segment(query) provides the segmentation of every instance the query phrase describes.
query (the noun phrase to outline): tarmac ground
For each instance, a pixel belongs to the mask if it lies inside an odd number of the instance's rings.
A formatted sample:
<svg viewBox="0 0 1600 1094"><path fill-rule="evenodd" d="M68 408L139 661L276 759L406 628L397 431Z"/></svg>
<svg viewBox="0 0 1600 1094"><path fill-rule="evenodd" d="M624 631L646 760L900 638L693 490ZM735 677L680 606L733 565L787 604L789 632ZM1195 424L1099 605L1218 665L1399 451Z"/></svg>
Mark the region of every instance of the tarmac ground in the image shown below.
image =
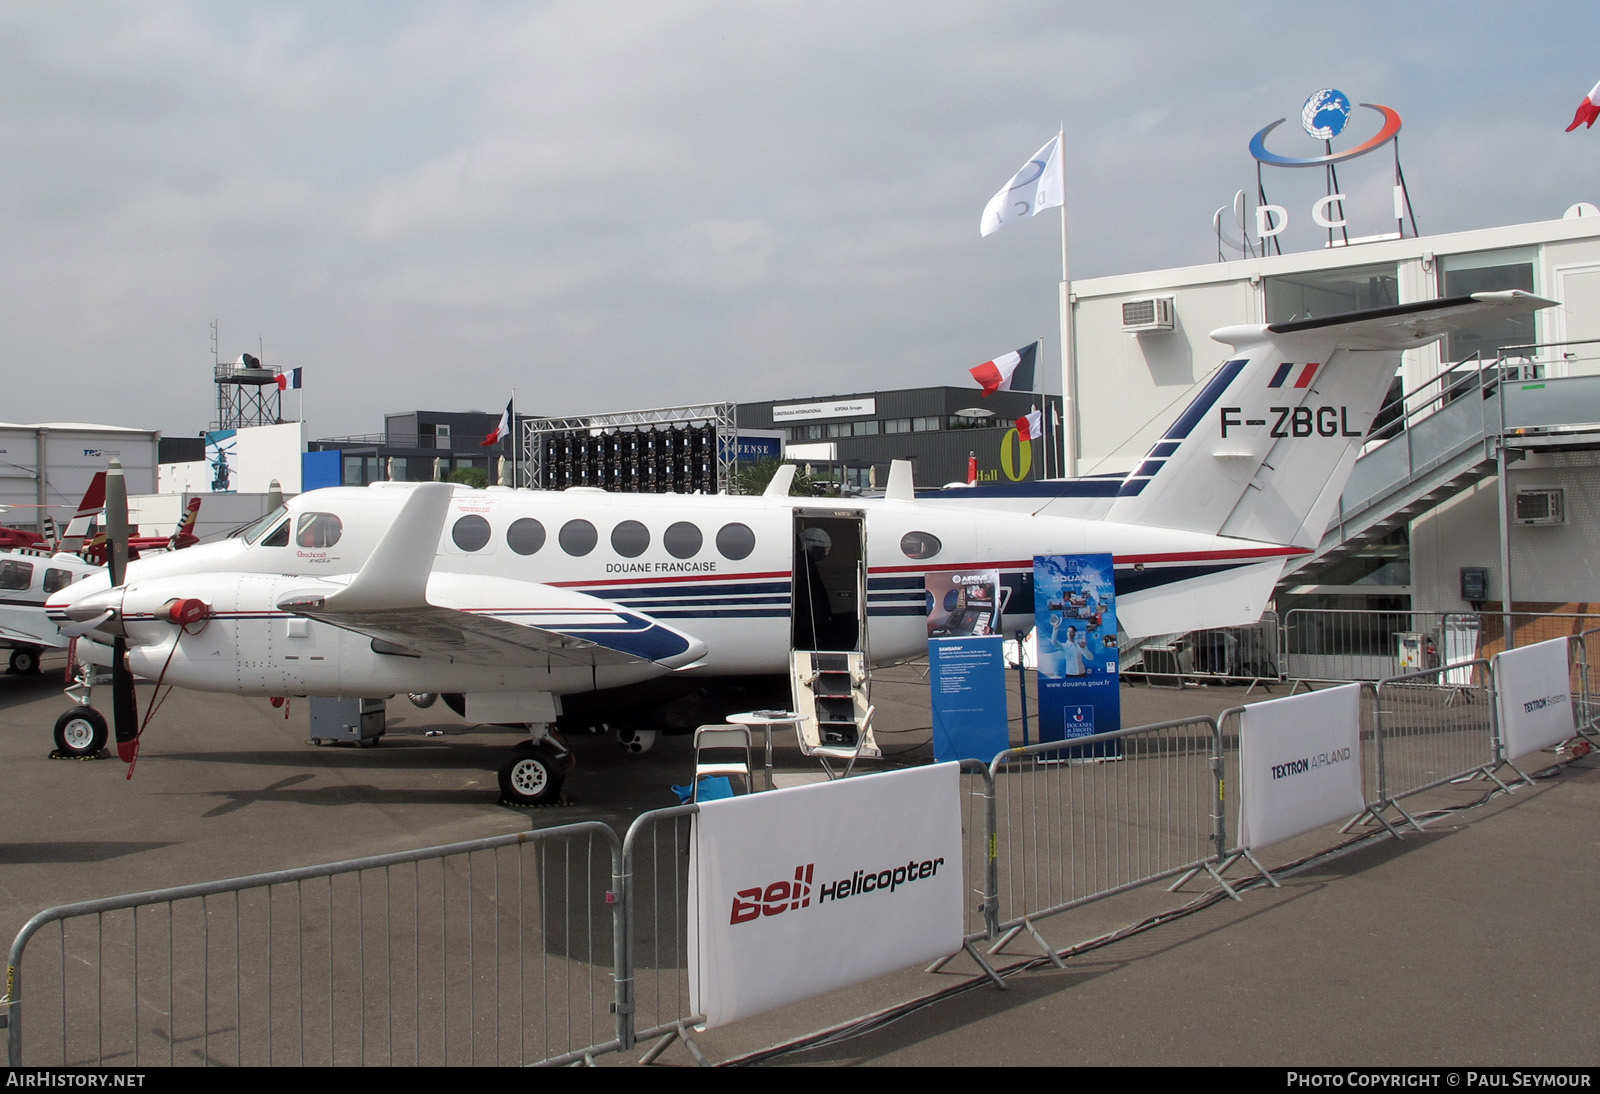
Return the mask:
<svg viewBox="0 0 1600 1094"><path fill-rule="evenodd" d="M1600 966L1591 938L1600 877L1600 771L1593 755L1553 767L1532 786L1486 798L1481 784L1437 790L1422 804L1438 813L1425 833L1360 841L1282 877L1282 888L1250 886L1235 903L1197 882L1174 894L1156 885L1053 918L1044 933L1058 951L1104 936L1054 968L1020 940L992 959L1008 972L1005 992L979 977L966 957L933 974L914 969L694 1036L710 1061L820 1066L937 1065L1596 1066L1600 1052L1589 1029ZM0 755L7 775L0 816L0 933L9 940L36 911L62 903L598 819L621 833L638 813L676 804L670 786L687 781L694 762L688 738L666 736L647 755L628 755L601 734L573 741L578 760L560 806L522 811L497 804L496 767L516 736L504 729L467 725L439 704L423 711L392 700L387 734L376 748L310 745L303 701L279 711L263 701L172 691L154 716L133 772L113 757L90 761L51 759L51 725L68 704L60 694L63 657L52 656L41 676L0 675ZM879 673L874 686L879 741L891 766L931 761L927 684L912 665ZM1288 688L1207 687L1172 690L1124 686L1124 725L1146 724L1287 694ZM1272 868L1346 845L1348 838L1329 828L1269 850ZM807 764L790 745L779 747L779 767ZM683 1046L670 1047L659 1063L690 1064ZM846 1036L809 1037L869 1017ZM599 1057L604 1067L633 1063L637 1054Z"/></svg>

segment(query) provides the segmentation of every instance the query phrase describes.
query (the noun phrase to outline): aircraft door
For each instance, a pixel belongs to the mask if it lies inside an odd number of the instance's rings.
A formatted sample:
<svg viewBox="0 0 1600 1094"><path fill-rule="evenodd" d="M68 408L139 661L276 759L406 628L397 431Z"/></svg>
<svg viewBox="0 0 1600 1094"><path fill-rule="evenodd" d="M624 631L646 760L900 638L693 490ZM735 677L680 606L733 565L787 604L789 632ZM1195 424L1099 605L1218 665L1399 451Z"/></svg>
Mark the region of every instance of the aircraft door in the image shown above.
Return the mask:
<svg viewBox="0 0 1600 1094"><path fill-rule="evenodd" d="M866 566L865 521L859 510L795 510L793 516L792 630L790 647L801 650L864 651L866 616Z"/></svg>

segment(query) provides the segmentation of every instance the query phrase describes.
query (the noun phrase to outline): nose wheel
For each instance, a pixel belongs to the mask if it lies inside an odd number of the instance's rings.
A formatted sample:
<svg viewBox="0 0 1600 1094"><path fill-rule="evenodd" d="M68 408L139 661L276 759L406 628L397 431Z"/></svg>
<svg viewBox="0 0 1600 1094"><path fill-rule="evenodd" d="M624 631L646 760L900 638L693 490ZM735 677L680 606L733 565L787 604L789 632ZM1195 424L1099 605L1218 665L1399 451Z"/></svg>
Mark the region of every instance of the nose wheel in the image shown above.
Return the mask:
<svg viewBox="0 0 1600 1094"><path fill-rule="evenodd" d="M83 758L96 755L105 749L109 737L108 726L104 717L91 707L84 706L69 710L56 721L54 728L54 739L59 754L66 757Z"/></svg>

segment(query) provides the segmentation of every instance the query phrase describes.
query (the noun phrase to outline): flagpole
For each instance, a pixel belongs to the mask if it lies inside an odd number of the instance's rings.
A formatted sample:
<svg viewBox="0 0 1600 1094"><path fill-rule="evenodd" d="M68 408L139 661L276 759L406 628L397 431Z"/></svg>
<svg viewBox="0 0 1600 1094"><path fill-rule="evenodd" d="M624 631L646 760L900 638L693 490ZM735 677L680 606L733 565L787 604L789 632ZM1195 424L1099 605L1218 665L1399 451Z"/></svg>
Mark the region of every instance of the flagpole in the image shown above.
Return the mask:
<svg viewBox="0 0 1600 1094"><path fill-rule="evenodd" d="M1066 155L1063 123L1058 132L1059 164L1062 199L1061 211L1061 237L1060 334L1064 388L1062 412L1063 430L1061 435L1062 451L1059 464L1065 478L1077 478L1077 435L1076 422L1077 378L1075 368L1074 325L1072 313L1068 262L1067 211L1064 176Z"/></svg>

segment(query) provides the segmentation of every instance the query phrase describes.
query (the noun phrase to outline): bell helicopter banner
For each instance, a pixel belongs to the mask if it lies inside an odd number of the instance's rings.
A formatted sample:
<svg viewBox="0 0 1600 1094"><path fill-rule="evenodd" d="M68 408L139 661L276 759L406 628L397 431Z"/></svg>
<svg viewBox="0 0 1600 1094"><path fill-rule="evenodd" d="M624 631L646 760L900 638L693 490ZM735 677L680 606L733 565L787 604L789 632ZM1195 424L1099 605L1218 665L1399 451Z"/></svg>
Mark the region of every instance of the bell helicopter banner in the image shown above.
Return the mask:
<svg viewBox="0 0 1600 1094"><path fill-rule="evenodd" d="M1035 556L1033 576L1037 643L1037 693L1040 742L1066 740L1120 729L1120 686L1113 564L1111 554ZM1052 755L1061 759L1120 757L1121 741L1109 741L1082 749L1068 749Z"/></svg>
<svg viewBox="0 0 1600 1094"><path fill-rule="evenodd" d="M688 897L690 1006L711 1027L953 953L962 948L964 890L961 851L959 765L948 763L771 791L701 803L691 836Z"/></svg>

